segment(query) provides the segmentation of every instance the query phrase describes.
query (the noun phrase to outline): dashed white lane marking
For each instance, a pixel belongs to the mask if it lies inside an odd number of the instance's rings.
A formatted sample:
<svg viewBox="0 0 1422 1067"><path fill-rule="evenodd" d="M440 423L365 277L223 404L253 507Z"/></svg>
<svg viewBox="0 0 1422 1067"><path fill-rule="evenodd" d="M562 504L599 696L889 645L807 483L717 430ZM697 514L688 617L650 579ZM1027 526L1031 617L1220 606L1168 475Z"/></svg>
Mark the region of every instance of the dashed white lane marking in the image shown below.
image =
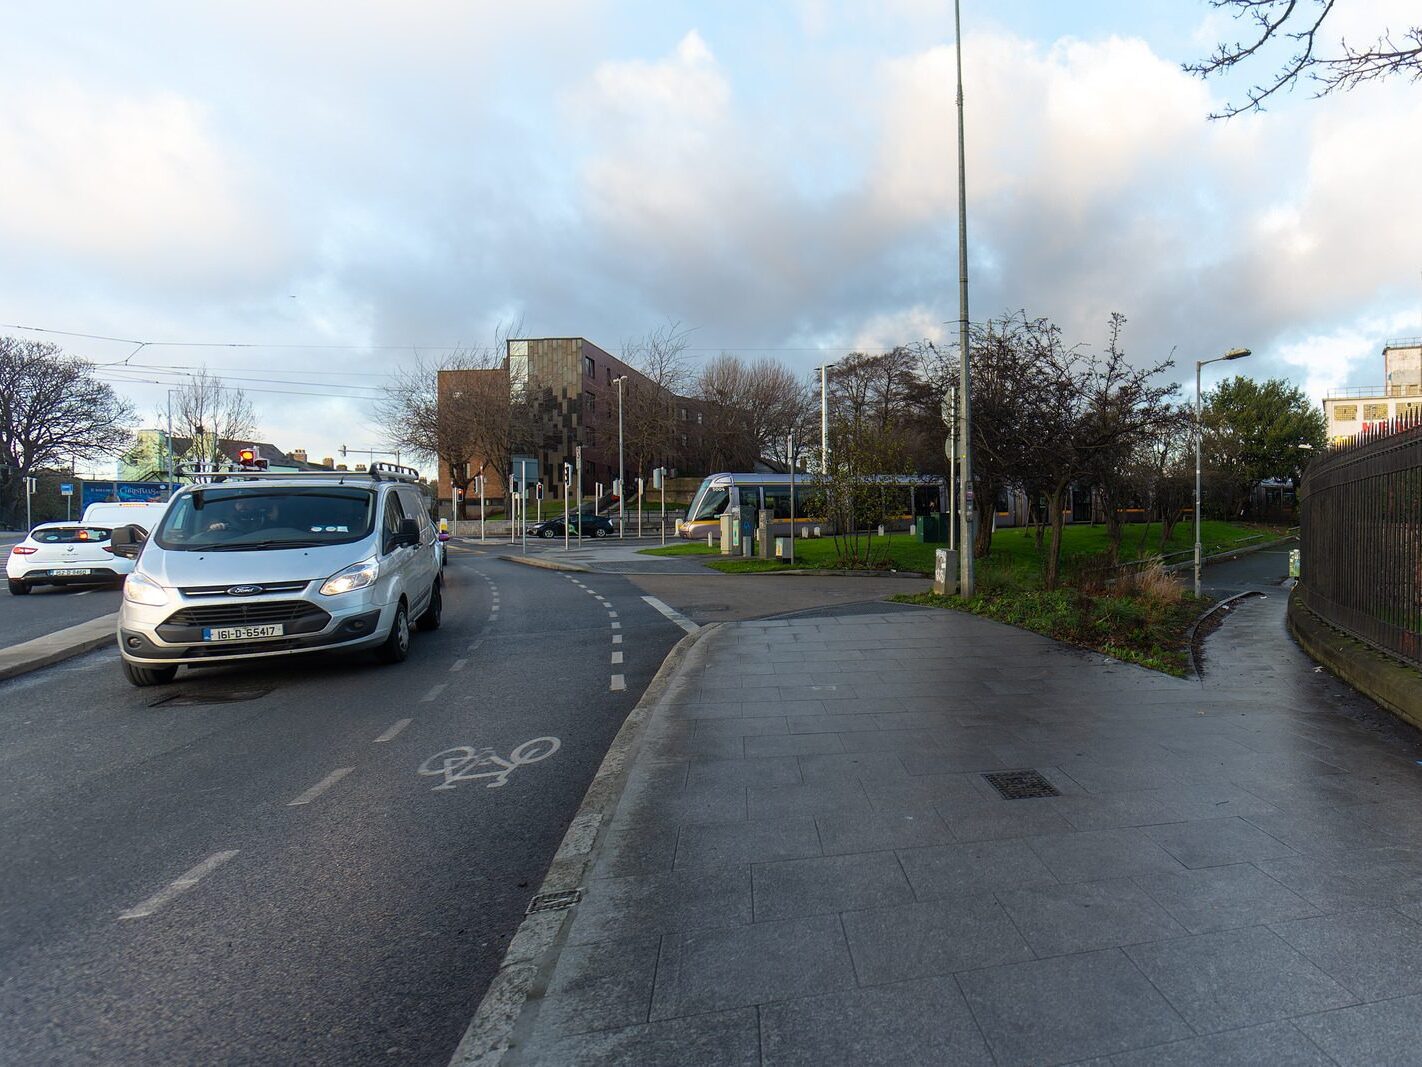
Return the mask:
<svg viewBox="0 0 1422 1067"><path fill-rule="evenodd" d="M138 905L120 914L118 918L122 920L130 920L149 916L192 888L204 877L236 856L239 850L227 850L215 853L188 871L176 880Z"/></svg>
<svg viewBox="0 0 1422 1067"><path fill-rule="evenodd" d="M409 718L404 718L397 721L383 733L375 739L373 743L380 743L387 742L393 739L408 726L413 720Z"/></svg>
<svg viewBox="0 0 1422 1067"><path fill-rule="evenodd" d="M648 604L671 621L688 633L693 633L700 629L699 625L657 598L652 596L643 596L642 599Z"/></svg>
<svg viewBox="0 0 1422 1067"><path fill-rule="evenodd" d="M616 611L609 610L608 614L610 619L615 619L619 617Z"/></svg>
<svg viewBox="0 0 1422 1067"><path fill-rule="evenodd" d="M463 670L467 663L467 659L461 658L456 660L450 665L449 670L451 672L458 672Z"/></svg>
<svg viewBox="0 0 1422 1067"><path fill-rule="evenodd" d="M610 688L613 691L620 691L626 688L624 675L620 674L612 674Z"/></svg>
<svg viewBox="0 0 1422 1067"><path fill-rule="evenodd" d="M336 783L354 770L354 767L337 768L319 782L291 801L289 801L287 806L302 806L310 803Z"/></svg>
<svg viewBox="0 0 1422 1067"><path fill-rule="evenodd" d="M77 593L73 595L80 596L87 595L95 590L92 589L87 589Z"/></svg>
<svg viewBox="0 0 1422 1067"><path fill-rule="evenodd" d="M620 622L615 621L610 624L612 629L615 630L622 628Z"/></svg>
<svg viewBox="0 0 1422 1067"><path fill-rule="evenodd" d="M447 687L449 683L437 683L421 698L421 702L430 702L436 699Z"/></svg>
<svg viewBox="0 0 1422 1067"><path fill-rule="evenodd" d="M616 665L623 663L623 651L614 651L611 655L611 664Z"/></svg>
<svg viewBox="0 0 1422 1067"><path fill-rule="evenodd" d="M623 635L619 634L614 634L612 637L612 644L621 644L623 640Z"/></svg>

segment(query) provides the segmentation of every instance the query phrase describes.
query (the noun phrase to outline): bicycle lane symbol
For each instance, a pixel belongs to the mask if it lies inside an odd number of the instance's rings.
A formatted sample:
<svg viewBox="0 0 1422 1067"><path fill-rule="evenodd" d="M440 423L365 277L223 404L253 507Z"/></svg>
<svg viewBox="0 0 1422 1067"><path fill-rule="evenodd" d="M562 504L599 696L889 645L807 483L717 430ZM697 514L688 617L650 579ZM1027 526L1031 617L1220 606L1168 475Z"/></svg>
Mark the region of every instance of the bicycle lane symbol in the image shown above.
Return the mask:
<svg viewBox="0 0 1422 1067"><path fill-rule="evenodd" d="M427 759L420 767L418 773L426 776L442 776L444 780L432 789L437 790L453 789L461 782L479 779L490 779L486 788L498 788L507 784L508 776L519 767L541 761L554 754L562 745L557 737L541 737L529 740L516 747L505 760L491 747L476 748L469 746L460 746L442 751Z"/></svg>

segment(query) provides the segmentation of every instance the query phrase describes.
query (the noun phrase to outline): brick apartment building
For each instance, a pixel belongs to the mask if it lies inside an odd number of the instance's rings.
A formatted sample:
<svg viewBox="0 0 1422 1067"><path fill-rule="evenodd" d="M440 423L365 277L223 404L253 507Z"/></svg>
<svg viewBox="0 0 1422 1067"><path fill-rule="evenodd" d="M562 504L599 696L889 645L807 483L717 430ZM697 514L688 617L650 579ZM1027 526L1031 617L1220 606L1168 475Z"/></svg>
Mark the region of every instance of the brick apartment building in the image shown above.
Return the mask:
<svg viewBox="0 0 1422 1067"><path fill-rule="evenodd" d="M616 357L582 337L508 340L503 367L487 370L455 370L438 372L439 404L458 404L464 391L492 381L529 397L535 406L535 447L512 457L514 466L526 457L528 478L541 480L549 497L561 495L562 463L575 463L575 447L583 447L582 496L591 495L598 484L609 494L618 469L618 377L626 375L624 402L630 412L635 392L655 389L652 381ZM688 398L672 398L681 476L699 473L697 457L704 454L704 415L700 403ZM499 499L507 492L499 469L505 465L490 463L485 469L485 494L487 499ZM452 499L448 467L442 462L439 471L439 493L442 500ZM628 492L635 492L636 470L631 452L627 457ZM479 470L484 457L470 456L470 472Z"/></svg>

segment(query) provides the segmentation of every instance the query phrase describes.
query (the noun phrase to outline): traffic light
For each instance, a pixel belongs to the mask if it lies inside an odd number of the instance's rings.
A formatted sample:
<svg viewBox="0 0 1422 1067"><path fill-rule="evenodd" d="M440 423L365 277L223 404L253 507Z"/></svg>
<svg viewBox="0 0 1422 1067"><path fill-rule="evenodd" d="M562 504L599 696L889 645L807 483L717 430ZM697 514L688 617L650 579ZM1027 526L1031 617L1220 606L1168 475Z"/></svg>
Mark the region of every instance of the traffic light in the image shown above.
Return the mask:
<svg viewBox="0 0 1422 1067"><path fill-rule="evenodd" d="M256 456L254 448L244 448L239 450L238 455L238 461L240 465L247 466L254 464Z"/></svg>
<svg viewBox="0 0 1422 1067"><path fill-rule="evenodd" d="M572 463L567 462L563 462L563 480L565 485L570 483L572 481L573 473Z"/></svg>

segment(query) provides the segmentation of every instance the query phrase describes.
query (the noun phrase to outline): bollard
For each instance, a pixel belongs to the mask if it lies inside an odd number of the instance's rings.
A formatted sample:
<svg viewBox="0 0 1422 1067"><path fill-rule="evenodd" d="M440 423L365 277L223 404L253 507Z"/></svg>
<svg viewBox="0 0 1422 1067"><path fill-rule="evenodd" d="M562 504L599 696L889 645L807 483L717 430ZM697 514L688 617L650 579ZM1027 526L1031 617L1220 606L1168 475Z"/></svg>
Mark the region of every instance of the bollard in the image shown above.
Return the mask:
<svg viewBox="0 0 1422 1067"><path fill-rule="evenodd" d="M948 549L935 549L935 560L934 592L939 595L957 595L959 587L958 551Z"/></svg>

